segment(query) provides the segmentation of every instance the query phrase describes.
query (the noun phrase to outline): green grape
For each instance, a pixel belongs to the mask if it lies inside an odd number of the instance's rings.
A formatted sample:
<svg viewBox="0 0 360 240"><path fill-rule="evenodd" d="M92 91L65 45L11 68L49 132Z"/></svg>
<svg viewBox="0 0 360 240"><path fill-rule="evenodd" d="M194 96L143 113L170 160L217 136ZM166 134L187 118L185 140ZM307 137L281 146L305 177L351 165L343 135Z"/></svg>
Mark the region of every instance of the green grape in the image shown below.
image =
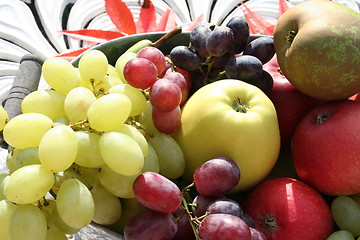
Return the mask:
<svg viewBox="0 0 360 240"><path fill-rule="evenodd" d="M87 88L83 87L77 87L73 89L67 94L67 95L64 102L64 107L66 115L71 122L78 122L84 120L87 116L87 112L92 103L96 100L96 98L93 92Z"/></svg>
<svg viewBox="0 0 360 240"><path fill-rule="evenodd" d="M133 184L136 178L139 174L139 173L129 176L119 174L114 171L109 167L108 166L104 166L99 174L99 179L102 185L112 194L118 197L123 198L131 198L135 197L135 195L133 189Z"/></svg>
<svg viewBox="0 0 360 240"><path fill-rule="evenodd" d="M335 198L331 204L331 210L334 220L338 227L342 230L346 230L350 232L355 236L359 236L360 234L360 206L356 201L351 198L347 196L339 196Z"/></svg>
<svg viewBox="0 0 360 240"><path fill-rule="evenodd" d="M6 164L8 168L11 172L13 172L18 169L25 166L35 164L40 164L40 161L38 155L38 148L36 147L32 147L30 148L20 149L16 148L11 151L7 156L6 160Z"/></svg>
<svg viewBox="0 0 360 240"><path fill-rule="evenodd" d="M14 209L9 221L9 239L16 240L45 240L47 231L47 224L46 219L43 213L40 209L35 206L31 204L20 204Z"/></svg>
<svg viewBox="0 0 360 240"><path fill-rule="evenodd" d="M70 123L69 119L65 116L63 117L57 118L53 120L54 124L54 126L61 125L69 125Z"/></svg>
<svg viewBox="0 0 360 240"><path fill-rule="evenodd" d="M90 191L87 186L77 179L67 179L61 184L57 194L56 202L58 214L65 223L72 228L79 229L86 226L91 223L94 216L95 210L94 201Z"/></svg>
<svg viewBox="0 0 360 240"><path fill-rule="evenodd" d="M76 157L74 162L80 166L92 168L97 168L102 166L106 164L105 163L101 155L99 148L100 135L96 133L87 131L76 131L75 133L77 140L78 145L78 149Z"/></svg>
<svg viewBox="0 0 360 240"><path fill-rule="evenodd" d="M74 130L70 127L66 125L57 125L48 131L43 137L39 145L39 158L41 163L47 168L53 172L60 172L65 170L71 166L74 162L76 157L78 148L76 136Z"/></svg>
<svg viewBox="0 0 360 240"><path fill-rule="evenodd" d="M144 163L144 157L141 149L138 143L131 137L123 133L117 132L106 132L101 136L99 144L101 154L105 162L111 169L120 174L129 176L134 175L140 172L143 167Z"/></svg>
<svg viewBox="0 0 360 240"><path fill-rule="evenodd" d="M54 226L66 234L75 234L75 233L79 232L80 229L75 228L71 227L64 222L59 215L59 214L57 210L57 205L56 203L52 211L50 217L51 215L51 221L53 226Z"/></svg>
<svg viewBox="0 0 360 240"><path fill-rule="evenodd" d="M92 82L94 86L95 85L102 81L106 74L107 74L108 68L108 60L105 54L99 50L89 50L82 55L79 61L78 68L82 79Z"/></svg>
<svg viewBox="0 0 360 240"><path fill-rule="evenodd" d="M90 127L98 131L111 131L119 126L127 120L131 111L132 105L130 99L126 95L117 93L112 93L103 96L94 101L88 110L87 115Z"/></svg>
<svg viewBox="0 0 360 240"><path fill-rule="evenodd" d="M36 113L25 113L16 116L9 121L6 125L3 131L3 136L5 141L11 146L17 148L23 149L31 147L38 147L41 139L46 132L53 127L54 123L50 118L42 114Z"/></svg>
<svg viewBox="0 0 360 240"><path fill-rule="evenodd" d="M160 169L159 160L157 155L154 149L150 143L148 143L148 154L144 160L144 166L142 170L142 172L146 172L147 171L159 173Z"/></svg>
<svg viewBox="0 0 360 240"><path fill-rule="evenodd" d="M109 64L108 67L107 75L109 76L113 76L119 79L120 79L121 82L120 76L118 72L117 72L115 67L113 65Z"/></svg>
<svg viewBox="0 0 360 240"><path fill-rule="evenodd" d="M115 85L119 84L123 84L123 83L118 77L107 75L109 76L105 76L103 80L101 82L94 86L94 92L99 92L99 91L104 93L109 91L109 89Z"/></svg>
<svg viewBox="0 0 360 240"><path fill-rule="evenodd" d="M37 206L40 208L44 215L46 219L48 227L54 226L53 225L51 217L52 212L56 204L56 200L54 199L45 199L45 198L38 201Z"/></svg>
<svg viewBox="0 0 360 240"><path fill-rule="evenodd" d="M55 176L55 181L53 185L52 191L56 194L57 194L58 190L63 182L68 179L81 179L81 177L78 173L78 171L71 167L63 171L55 173L54 178Z"/></svg>
<svg viewBox="0 0 360 240"><path fill-rule="evenodd" d="M128 84L118 84L113 86L109 89L109 93L120 93L124 94L129 97L132 103L132 107L131 111L130 116L135 116L140 114L145 111L146 107L146 103L147 101L145 96L140 89L134 87Z"/></svg>
<svg viewBox="0 0 360 240"><path fill-rule="evenodd" d="M354 237L351 232L344 230L340 230L336 231L329 236L326 240L354 240Z"/></svg>
<svg viewBox="0 0 360 240"><path fill-rule="evenodd" d="M27 204L32 203L37 201L46 195L53 185L55 180L53 173L44 167L40 164L33 164L18 169L10 175L4 186L4 192L6 199L18 204Z"/></svg>
<svg viewBox="0 0 360 240"><path fill-rule="evenodd" d="M127 82L124 76L124 67L128 61L137 57L137 54L132 52L127 52L123 54L117 59L117 60L115 64L115 68L119 75L119 76L123 83L127 83Z"/></svg>
<svg viewBox="0 0 360 240"><path fill-rule="evenodd" d="M149 143L151 144L155 151L158 157L160 168L159 173L164 176L170 179L175 179L179 177L184 173L185 167L185 158L181 148L175 140L169 135L162 133L158 133L148 138Z"/></svg>
<svg viewBox="0 0 360 240"><path fill-rule="evenodd" d="M0 173L0 201L6 199L5 197L4 190L4 186L8 179L9 179L10 173L8 173L2 172L4 173Z"/></svg>
<svg viewBox="0 0 360 240"><path fill-rule="evenodd" d="M80 168L79 170L80 174L83 178L83 180L86 184L91 185L90 191L92 195L94 201L95 207L95 212L93 220L96 223L103 225L108 225L113 223L117 221L121 214L121 204L119 198L108 191L101 183L98 177L100 173L98 170L90 168Z"/></svg>
<svg viewBox="0 0 360 240"><path fill-rule="evenodd" d="M94 92L94 87L92 82L91 82L87 79L80 78L82 79L80 79L80 83L79 87L83 87L88 89L92 92Z"/></svg>
<svg viewBox="0 0 360 240"><path fill-rule="evenodd" d="M27 95L21 102L21 109L23 113L39 113L43 114L47 116L53 120L57 118L65 116L64 105L65 96L63 93L53 90L48 89L48 90L41 89L32 92Z"/></svg>
<svg viewBox="0 0 360 240"><path fill-rule="evenodd" d="M9 119L8 114L5 109L1 106L0 107L0 130L1 132L4 128Z"/></svg>
<svg viewBox="0 0 360 240"><path fill-rule="evenodd" d="M55 90L62 93L66 95L70 90L80 85L80 76L78 70L68 61L62 58L54 57L45 60L42 66L42 70L43 76L48 85Z"/></svg>
<svg viewBox="0 0 360 240"><path fill-rule="evenodd" d="M15 204L8 200L1 200L0 203L0 233L1 239L5 240L9 239L8 233L8 229L10 218L14 210L17 206Z"/></svg>
<svg viewBox="0 0 360 240"><path fill-rule="evenodd" d="M65 233L58 228L56 227L49 227L47 230L46 240L68 240L68 238Z"/></svg>
<svg viewBox="0 0 360 240"><path fill-rule="evenodd" d="M132 138L137 142L141 149L144 157L146 157L148 153L148 143L146 139L142 133L135 127L131 125L127 124L123 124L118 127L119 128L114 129L114 131L119 132L126 134Z"/></svg>
<svg viewBox="0 0 360 240"><path fill-rule="evenodd" d="M143 126L146 131L147 132L153 134L159 133L159 132L154 125L152 118L152 106L150 102L151 101L147 101L145 110L139 115L138 116L138 122Z"/></svg>

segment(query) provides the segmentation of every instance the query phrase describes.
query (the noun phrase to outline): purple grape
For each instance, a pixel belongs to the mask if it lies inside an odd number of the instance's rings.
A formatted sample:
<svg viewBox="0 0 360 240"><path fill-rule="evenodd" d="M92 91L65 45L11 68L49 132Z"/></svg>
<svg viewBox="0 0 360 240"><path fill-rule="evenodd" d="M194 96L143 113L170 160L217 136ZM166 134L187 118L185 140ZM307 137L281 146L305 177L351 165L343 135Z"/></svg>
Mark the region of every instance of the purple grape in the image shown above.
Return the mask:
<svg viewBox="0 0 360 240"><path fill-rule="evenodd" d="M233 240L237 239L246 240L251 240L251 234L250 230L248 226L241 218L228 214L210 214L204 218L201 222L199 226L199 235L202 240Z"/></svg>
<svg viewBox="0 0 360 240"><path fill-rule="evenodd" d="M243 55L251 55L257 57L262 63L263 64L267 63L275 54L274 42L273 37L269 36L263 36L258 38L257 38L250 42L246 47L243 53Z"/></svg>
<svg viewBox="0 0 360 240"><path fill-rule="evenodd" d="M253 79L249 79L245 82L247 82L257 87L263 91L264 93L268 93L273 87L274 82L272 77L271 74L264 70L262 70L262 72L258 75L256 75Z"/></svg>
<svg viewBox="0 0 360 240"><path fill-rule="evenodd" d="M232 47L232 51L234 54L238 54L244 51L249 41L250 35L250 31L248 23L244 17L238 16L234 16L236 17L231 18L227 24L226 26L232 29L234 35L234 39Z"/></svg>
<svg viewBox="0 0 360 240"><path fill-rule="evenodd" d="M240 205L235 201L231 199L226 199L228 200L217 200L213 202L208 206L207 210L210 214L221 213L233 215L241 218L243 215L243 211Z"/></svg>
<svg viewBox="0 0 360 240"><path fill-rule="evenodd" d="M157 173L153 172L144 172L139 175L135 180L133 184L134 193L139 202L145 206L155 211L166 213L171 213L176 211L180 206L182 202L182 193L178 186L170 180L163 176Z"/></svg>
<svg viewBox="0 0 360 240"><path fill-rule="evenodd" d="M212 31L213 25L209 23L202 23L198 25L190 32L190 41L192 45L192 49L193 48L197 51L200 56L204 58L206 57L208 53L206 49L206 42L208 37Z"/></svg>
<svg viewBox="0 0 360 240"><path fill-rule="evenodd" d="M188 71L193 71L200 67L202 60L200 56L192 49L186 46L181 46L181 45L173 48L170 53L170 58L174 65L180 68L184 69Z"/></svg>
<svg viewBox="0 0 360 240"><path fill-rule="evenodd" d="M240 170L237 165L236 162L228 158L219 157L207 161L198 167L194 172L193 177L196 188L199 194L206 196L216 196L224 194L228 192L234 188L238 183L240 179Z"/></svg>
<svg viewBox="0 0 360 240"><path fill-rule="evenodd" d="M162 213L154 211L148 211L139 214L130 219L126 225L124 229L124 234L125 240L158 240L160 239L165 240L169 240L173 239L178 229L173 216L171 213Z"/></svg>
<svg viewBox="0 0 360 240"><path fill-rule="evenodd" d="M226 75L230 78L237 79L245 81L252 79L254 79L257 75L261 74L262 70L263 70L261 61L257 58L253 56L249 55L239 55L234 58L230 59L230 61L226 64L225 69Z"/></svg>
<svg viewBox="0 0 360 240"><path fill-rule="evenodd" d="M215 201L218 200L224 200L229 199L222 195L221 195L213 197L208 197L201 195L197 195L194 199L192 203L193 204L192 209L192 214L197 217L203 216L206 212L209 205Z"/></svg>
<svg viewBox="0 0 360 240"><path fill-rule="evenodd" d="M245 212L244 212L242 217L241 218L246 222L249 227L253 227L254 229L255 225L254 221L253 219L250 215Z"/></svg>
<svg viewBox="0 0 360 240"><path fill-rule="evenodd" d="M212 56L220 56L226 53L231 50L231 47L234 40L234 35L231 29L225 26L217 26L210 34L207 39L206 44L206 49L208 53Z"/></svg>

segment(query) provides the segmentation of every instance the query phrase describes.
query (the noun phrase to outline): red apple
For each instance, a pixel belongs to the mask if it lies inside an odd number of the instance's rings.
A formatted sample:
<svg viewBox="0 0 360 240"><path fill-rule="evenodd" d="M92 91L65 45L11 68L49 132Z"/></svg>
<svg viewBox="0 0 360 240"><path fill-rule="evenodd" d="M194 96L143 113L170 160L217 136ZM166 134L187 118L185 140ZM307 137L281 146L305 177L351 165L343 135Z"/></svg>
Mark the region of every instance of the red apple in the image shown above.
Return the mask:
<svg viewBox="0 0 360 240"><path fill-rule="evenodd" d="M355 99L353 100L357 101L360 101L360 93L358 93L355 95Z"/></svg>
<svg viewBox="0 0 360 240"><path fill-rule="evenodd" d="M346 100L330 102L315 108L302 119L295 131L292 141L292 157L294 162L294 166L300 178L321 192L330 195L348 195L355 194L360 192L360 103L356 101Z"/></svg>
<svg viewBox="0 0 360 240"><path fill-rule="evenodd" d="M325 101L316 99L304 94L295 88L287 79L281 72L275 55L270 61L263 65L263 68L272 75L274 82L273 88L267 95L272 101L276 109L278 118L280 133L281 137L282 145L289 147L291 142L292 135L298 123L311 109Z"/></svg>
<svg viewBox="0 0 360 240"><path fill-rule="evenodd" d="M255 228L265 234L267 240L324 240L333 232L334 226L330 208L328 204L325 200L318 192L308 185L299 180L288 178L274 178L265 181L255 187L246 197L244 204L244 211L250 215L254 220L255 224Z"/></svg>

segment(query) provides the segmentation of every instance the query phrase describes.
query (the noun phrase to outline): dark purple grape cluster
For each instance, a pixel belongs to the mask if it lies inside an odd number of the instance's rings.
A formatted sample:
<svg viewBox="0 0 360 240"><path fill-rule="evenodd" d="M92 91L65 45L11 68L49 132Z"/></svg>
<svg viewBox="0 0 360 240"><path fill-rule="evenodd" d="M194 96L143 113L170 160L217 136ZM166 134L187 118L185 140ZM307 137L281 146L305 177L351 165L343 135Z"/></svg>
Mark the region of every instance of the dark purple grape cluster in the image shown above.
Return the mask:
<svg viewBox="0 0 360 240"><path fill-rule="evenodd" d="M207 161L198 167L193 175L194 182L182 190L173 182L157 173L151 172L146 172L139 175L136 179L133 186L134 192L138 201L149 209L149 210L134 216L126 225L124 231L124 236L126 240L148 239L191 240L204 239L211 240L216 239L231 240L241 239L248 240L265 240L266 236L255 228L253 219L244 211L238 202L226 196L240 181L240 170L236 162L228 158L218 157Z"/></svg>
<svg viewBox="0 0 360 240"><path fill-rule="evenodd" d="M170 53L170 58L174 65L190 72L192 77L193 85L190 95L205 84L222 79L228 78L241 80L256 86L265 92L270 91L273 85L273 80L271 75L261 67L274 56L275 52L273 40L273 36L254 36L250 35L249 25L245 18L240 16L235 16L229 20L226 25L220 26L208 23L202 23L196 26L190 33L190 42L189 46L175 46Z"/></svg>

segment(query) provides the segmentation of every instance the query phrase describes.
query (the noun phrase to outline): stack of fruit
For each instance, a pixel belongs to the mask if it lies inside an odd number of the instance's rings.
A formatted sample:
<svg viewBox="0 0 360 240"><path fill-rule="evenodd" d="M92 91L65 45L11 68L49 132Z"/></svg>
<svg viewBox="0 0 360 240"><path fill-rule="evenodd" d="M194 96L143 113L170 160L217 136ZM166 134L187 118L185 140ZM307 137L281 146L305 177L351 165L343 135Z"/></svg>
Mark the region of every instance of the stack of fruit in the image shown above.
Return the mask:
<svg viewBox="0 0 360 240"><path fill-rule="evenodd" d="M0 235L5 239L67 239L66 234L73 234L94 221L124 235L125 239L228 239L269 240L298 239L318 240L349 239L360 236L360 121L360 105L355 95L360 91L360 15L336 2L313 0L291 7L278 21L273 36L250 36L246 19L235 17L224 27L202 23L189 33L187 45L171 46L168 52L159 51L159 45L147 39L139 41L118 57L113 65L99 46L80 55L77 67L61 58L49 58L43 63L42 74L51 89L33 91L22 100L22 114L9 120L5 110L0 108L0 128L11 150L6 161L11 173L0 175Z"/></svg>

